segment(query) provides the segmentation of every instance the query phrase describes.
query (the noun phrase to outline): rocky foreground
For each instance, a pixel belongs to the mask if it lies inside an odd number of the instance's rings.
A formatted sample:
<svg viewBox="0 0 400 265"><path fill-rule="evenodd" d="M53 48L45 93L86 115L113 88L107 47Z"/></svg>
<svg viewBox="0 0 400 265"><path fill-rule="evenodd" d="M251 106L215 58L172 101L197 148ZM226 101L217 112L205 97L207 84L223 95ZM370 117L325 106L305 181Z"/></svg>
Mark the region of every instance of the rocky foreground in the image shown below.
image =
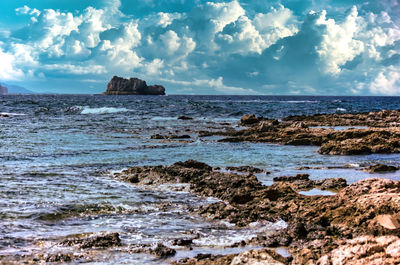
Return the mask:
<svg viewBox="0 0 400 265"><path fill-rule="evenodd" d="M244 115L241 120L241 125L247 128L237 131L233 130L210 132L199 132L200 136L220 135L225 137L221 142L240 142L244 141L274 143L292 145L309 145L320 146L319 153L331 155L358 155L376 153L398 153L400 150L400 110L389 111L385 110L384 111L353 114L321 114L310 116L290 116L279 121L275 119L269 119L257 117L254 115ZM347 126L341 130L336 130L330 126ZM362 126L362 128L353 128L356 126Z"/></svg>
<svg viewBox="0 0 400 265"><path fill-rule="evenodd" d="M190 191L199 195L216 197L222 201L191 210L195 213L214 220L224 220L239 226L244 226L257 221L273 221L284 220L288 227L270 235L259 236L241 244L252 244L263 248L238 254L223 256L199 255L192 259L183 259L174 264L396 264L400 263L400 182L384 179L367 179L348 186L344 179L327 179L320 181L310 180L307 175L275 177L273 186L263 186L252 173L243 174L225 173L200 162L190 160L185 162L179 162L169 166L155 166L133 167L116 174L116 178L138 185L155 186L167 183L187 183L190 187ZM298 191L316 188L338 191L334 196L302 196ZM279 246L287 247L292 256L284 257L272 250Z"/></svg>

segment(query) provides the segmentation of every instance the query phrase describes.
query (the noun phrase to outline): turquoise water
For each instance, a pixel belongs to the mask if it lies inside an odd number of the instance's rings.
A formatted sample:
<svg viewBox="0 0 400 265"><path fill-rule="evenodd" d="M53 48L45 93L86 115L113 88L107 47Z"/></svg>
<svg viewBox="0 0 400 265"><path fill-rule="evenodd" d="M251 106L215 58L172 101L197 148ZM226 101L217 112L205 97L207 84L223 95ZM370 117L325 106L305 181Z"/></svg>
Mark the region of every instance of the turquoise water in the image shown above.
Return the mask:
<svg viewBox="0 0 400 265"><path fill-rule="evenodd" d="M60 251L50 243L59 237L79 233L111 231L119 232L125 244L154 244L193 234L200 234L193 251L179 249L177 257L189 256L199 252L225 253L229 250L222 248L252 235L274 229L282 224L265 224L256 228L237 229L225 223L207 222L200 218L187 213L189 208L210 201L182 192L145 190L111 179L110 173L130 166L145 165L171 164L181 160L196 159L218 167L248 165L259 167L270 171L271 175L261 174L257 176L265 185L270 185L274 176L308 173L313 180L329 177L344 177L351 183L367 177L383 177L400 180L400 173L372 175L361 170L362 166L377 162L396 165L400 165L400 155L332 156L318 155L317 147L299 146L286 146L256 143L220 143L217 137L198 137L197 132L203 130L222 130L228 125L235 126L244 113L255 113L260 116L278 118L293 114L303 114L368 111L384 109L399 109L400 101L398 97L365 98L361 97L257 97L199 96L169 96L163 97L129 96L125 97L109 96L26 95L26 96L0 96L0 113L8 113L10 117L0 118L0 255L14 255L31 253L39 249L36 243L41 238L50 244L49 251ZM131 254L126 248L119 251L104 254L97 264L114 264L117 259L121 264L168 263L145 254ZM162 140L150 139L150 135L187 134L192 138L183 140ZM191 116L194 120L177 120L180 115ZM319 169L303 170L296 169L303 166L315 167ZM242 251L238 248L228 251Z"/></svg>

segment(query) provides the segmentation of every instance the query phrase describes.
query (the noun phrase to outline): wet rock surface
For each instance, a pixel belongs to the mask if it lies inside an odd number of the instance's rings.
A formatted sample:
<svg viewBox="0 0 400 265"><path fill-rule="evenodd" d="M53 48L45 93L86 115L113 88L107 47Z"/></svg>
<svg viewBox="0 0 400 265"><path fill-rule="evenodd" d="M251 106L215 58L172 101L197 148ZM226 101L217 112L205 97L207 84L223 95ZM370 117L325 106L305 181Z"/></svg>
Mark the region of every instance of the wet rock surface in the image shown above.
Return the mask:
<svg viewBox="0 0 400 265"><path fill-rule="evenodd" d="M379 173L394 172L398 170L399 170L399 168L394 166L381 164L376 164L369 166L364 169L366 171L370 173Z"/></svg>
<svg viewBox="0 0 400 265"><path fill-rule="evenodd" d="M258 168L250 166L240 166L236 167L230 166L231 167L226 167L226 170L239 172L256 173L260 173L265 172L265 170Z"/></svg>
<svg viewBox="0 0 400 265"><path fill-rule="evenodd" d="M94 248L106 248L121 245L121 241L118 233L106 233L108 234L104 234L94 235L86 237L76 236L72 236L64 240L60 243L60 245L67 246L77 246L83 249Z"/></svg>
<svg viewBox="0 0 400 265"><path fill-rule="evenodd" d="M152 139L163 139L167 140L168 138L169 140L176 139L189 139L192 137L189 135L164 135L156 134L149 137Z"/></svg>
<svg viewBox="0 0 400 265"><path fill-rule="evenodd" d="M317 114L310 116L303 115L299 115L289 116L281 120L285 122L301 122L308 126L362 126L375 127L400 126L400 110L384 110L376 112L353 113L355 114L347 113L321 114Z"/></svg>
<svg viewBox="0 0 400 265"><path fill-rule="evenodd" d="M206 264L215 265L226 265L224 264L237 265L253 264L262 265L283 265L288 264L290 259L286 259L275 252L268 249L263 249L259 250L251 250L235 255L234 254L222 256L220 255L207 255L201 254L192 259L183 259L179 261L170 264L177 265L208 265Z"/></svg>
<svg viewBox="0 0 400 265"><path fill-rule="evenodd" d="M320 146L319 153L331 155L356 155L376 153L398 153L400 150L400 111L396 110L390 111L384 111L355 114L322 114L310 116L289 116L281 121L258 118L254 115L244 115L241 120L240 124L247 127L246 129L235 131L214 132L210 134L225 136L220 142L241 142L245 141L256 142L277 143L291 145L309 145ZM344 128L338 131L328 126L350 126L349 128ZM363 128L352 128L351 126L363 126Z"/></svg>
<svg viewBox="0 0 400 265"><path fill-rule="evenodd" d="M193 120L193 118L188 116L182 115L178 117L178 120Z"/></svg>
<svg viewBox="0 0 400 265"><path fill-rule="evenodd" d="M161 243L159 243L155 248L150 251L150 253L154 255L159 258L166 258L172 256L173 256L176 254L176 250L172 249L168 247L167 247Z"/></svg>
<svg viewBox="0 0 400 265"><path fill-rule="evenodd" d="M287 223L287 227L272 234L252 239L246 243L267 247L286 246L292 255L292 260L283 261L276 257L271 257L279 264L315 264L326 259L334 260L338 252L333 252L345 244L353 244L350 239L367 236L371 238L372 249L378 237L386 237L391 236L397 238L400 233L399 215L400 207L400 182L384 179L366 179L348 186L343 179L310 180L307 175L277 178L274 184L270 186L263 186L253 174L222 173L201 162L190 160L185 162L179 162L169 166L158 166L136 167L130 168L114 176L119 179L144 185L157 185L165 183L189 183L191 191L199 195L216 197L222 201L197 207L192 212L210 219L227 221L238 226L245 226L258 221L277 221L282 219ZM215 256L202 256L184 260L179 264L232 264L233 260L239 261L256 259L261 260L258 255L240 255ZM330 196L303 196L297 191L310 189L315 187L338 190L337 194ZM379 253L385 253L395 246L389 248L390 244L380 246ZM361 251L352 253L354 259L361 259L362 255ZM328 262L319 264L332 264Z"/></svg>

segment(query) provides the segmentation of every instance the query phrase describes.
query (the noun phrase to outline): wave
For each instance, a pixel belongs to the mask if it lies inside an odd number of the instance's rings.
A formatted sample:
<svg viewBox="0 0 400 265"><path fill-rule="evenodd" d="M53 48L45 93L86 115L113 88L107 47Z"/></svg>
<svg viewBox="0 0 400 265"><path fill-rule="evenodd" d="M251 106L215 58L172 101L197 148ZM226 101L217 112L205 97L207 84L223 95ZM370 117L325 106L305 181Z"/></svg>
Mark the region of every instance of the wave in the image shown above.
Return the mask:
<svg viewBox="0 0 400 265"><path fill-rule="evenodd" d="M346 112L348 110L344 108L337 108L336 111L342 112Z"/></svg>
<svg viewBox="0 0 400 265"><path fill-rule="evenodd" d="M2 112L1 111L0 116L25 116L28 114L18 113L14 113Z"/></svg>
<svg viewBox="0 0 400 265"><path fill-rule="evenodd" d="M319 103L319 101L305 100L300 100L296 101L279 101L282 103Z"/></svg>
<svg viewBox="0 0 400 265"><path fill-rule="evenodd" d="M126 112L131 111L131 110L124 108L105 107L95 108L91 108L87 106L83 107L76 107L82 110L81 111L80 113L85 115L88 114L106 114L113 113Z"/></svg>
<svg viewBox="0 0 400 265"><path fill-rule="evenodd" d="M172 117L167 117L155 116L151 118L151 120L156 121L167 121L178 120L178 116Z"/></svg>

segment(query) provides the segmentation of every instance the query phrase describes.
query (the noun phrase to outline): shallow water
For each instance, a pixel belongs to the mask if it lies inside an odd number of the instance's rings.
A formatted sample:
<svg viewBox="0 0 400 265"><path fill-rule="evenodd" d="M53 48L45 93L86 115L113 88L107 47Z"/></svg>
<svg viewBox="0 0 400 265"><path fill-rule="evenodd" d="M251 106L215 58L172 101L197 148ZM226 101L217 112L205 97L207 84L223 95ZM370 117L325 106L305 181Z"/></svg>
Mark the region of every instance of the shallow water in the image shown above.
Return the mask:
<svg viewBox="0 0 400 265"><path fill-rule="evenodd" d="M251 113L270 118L281 118L292 114L303 114L371 111L383 109L399 109L400 99L396 97L367 98L361 97L268 97L214 96L167 96L163 97L141 96L92 96L42 95L13 96L0 96L0 113L13 113L8 117L0 117L0 255L28 254L35 247L33 243L38 239L55 240L59 237L79 233L110 231L120 232L123 242L129 244L166 242L170 239L195 234L200 235L193 252L181 248L176 257L189 256L196 252L225 253L241 249L223 248L255 234L277 229L276 225L265 224L260 228L238 229L223 223L209 222L188 213L188 209L210 201L184 192L174 192L167 189L154 191L146 190L109 178L110 172L137 165L171 164L180 160L195 159L218 167L248 165L267 169L271 174L259 174L258 178L266 185L270 185L274 176L308 173L313 180L329 177L343 177L350 183L369 177L380 177L400 179L400 173L370 174L361 170L362 166L377 162L400 166L400 155L331 156L319 155L316 147L302 146L286 146L257 143L217 143L218 137L198 137L197 132L203 130L223 130L227 123L235 126L243 114ZM144 254L127 254L123 251L108 253L95 264L114 264L116 259L121 264L131 264L134 260L157 264L166 262ZM179 140L162 140L150 139L150 135L157 134L189 134L191 139ZM194 120L177 120L180 115L191 116ZM318 169L300 170L296 168L305 166Z"/></svg>

